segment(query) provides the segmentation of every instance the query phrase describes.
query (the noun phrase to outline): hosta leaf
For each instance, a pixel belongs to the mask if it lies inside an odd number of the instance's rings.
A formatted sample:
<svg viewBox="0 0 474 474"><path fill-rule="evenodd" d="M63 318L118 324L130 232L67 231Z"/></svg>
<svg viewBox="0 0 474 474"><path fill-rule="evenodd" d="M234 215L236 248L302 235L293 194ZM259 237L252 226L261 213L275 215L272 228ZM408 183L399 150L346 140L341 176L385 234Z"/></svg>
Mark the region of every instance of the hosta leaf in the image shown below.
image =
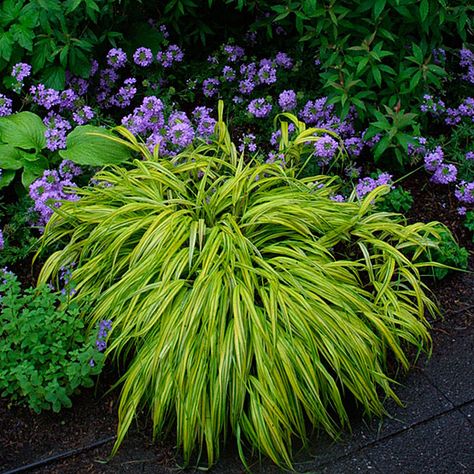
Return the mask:
<svg viewBox="0 0 474 474"><path fill-rule="evenodd" d="M0 169L4 170L5 169L15 170L20 169L23 165L20 159L20 154L17 149L10 145L4 144L0 144Z"/></svg>
<svg viewBox="0 0 474 474"><path fill-rule="evenodd" d="M109 164L116 164L124 162L131 158L131 152L129 148L123 144L110 140L117 137L114 134L102 128L89 125L76 127L67 137L66 142L66 149L59 152L61 157L82 165L97 166L103 166Z"/></svg>
<svg viewBox="0 0 474 474"><path fill-rule="evenodd" d="M25 111L5 117L0 117L0 138L3 142L15 147L21 148L26 150L35 149L38 153L46 144L45 134L46 128L39 116L30 112Z"/></svg>

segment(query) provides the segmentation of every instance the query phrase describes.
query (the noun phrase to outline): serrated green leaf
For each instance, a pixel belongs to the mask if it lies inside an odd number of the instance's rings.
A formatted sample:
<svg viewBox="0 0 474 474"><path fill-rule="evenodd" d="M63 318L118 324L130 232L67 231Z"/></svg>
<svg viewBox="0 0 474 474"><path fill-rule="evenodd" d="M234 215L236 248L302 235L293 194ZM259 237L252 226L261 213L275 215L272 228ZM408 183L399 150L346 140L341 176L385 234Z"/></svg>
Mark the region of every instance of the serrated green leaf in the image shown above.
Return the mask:
<svg viewBox="0 0 474 474"><path fill-rule="evenodd" d="M131 158L131 153L129 148L122 144L115 142L110 139L116 137L113 133L103 128L87 125L84 126L77 127L67 136L66 145L66 149L59 152L60 156L81 165L102 166L109 164L116 164L124 162Z"/></svg>
<svg viewBox="0 0 474 474"><path fill-rule="evenodd" d="M46 145L45 135L46 127L39 116L30 112L25 111L5 117L0 117L0 138L3 142L12 146L27 150L34 149L38 152Z"/></svg>

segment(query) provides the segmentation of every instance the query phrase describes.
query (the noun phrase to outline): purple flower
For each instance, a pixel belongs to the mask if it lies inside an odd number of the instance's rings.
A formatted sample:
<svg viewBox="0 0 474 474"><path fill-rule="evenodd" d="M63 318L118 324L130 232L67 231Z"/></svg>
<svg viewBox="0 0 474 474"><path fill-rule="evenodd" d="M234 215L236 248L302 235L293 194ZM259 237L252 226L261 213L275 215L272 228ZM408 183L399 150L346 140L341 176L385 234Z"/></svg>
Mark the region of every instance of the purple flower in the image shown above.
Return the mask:
<svg viewBox="0 0 474 474"><path fill-rule="evenodd" d="M236 62L242 58L245 54L245 52L243 48L239 46L233 45L225 45L223 48L224 53L227 55L227 58L229 62Z"/></svg>
<svg viewBox="0 0 474 474"><path fill-rule="evenodd" d="M347 150L349 155L353 157L358 157L363 149L364 143L361 138L357 137L351 137L344 140L344 145Z"/></svg>
<svg viewBox="0 0 474 474"><path fill-rule="evenodd" d="M230 82L234 81L236 77L236 73L234 69L232 67L225 65L222 71L222 75L224 79L228 82Z"/></svg>
<svg viewBox="0 0 474 474"><path fill-rule="evenodd" d="M220 83L218 79L216 78L208 78L203 81L203 88L202 86L203 94L207 97L212 97L218 93L218 87Z"/></svg>
<svg viewBox="0 0 474 474"><path fill-rule="evenodd" d="M332 201L339 202L343 202L345 201L345 197L344 196L340 194L335 194L337 195L330 196L330 198Z"/></svg>
<svg viewBox="0 0 474 474"><path fill-rule="evenodd" d="M133 55L133 59L135 63L136 64L140 66L145 67L149 66L153 61L153 54L151 50L151 49L145 47L141 47L137 49Z"/></svg>
<svg viewBox="0 0 474 474"><path fill-rule="evenodd" d="M285 69L291 69L293 66L293 61L286 53L282 52L278 52L275 58L275 61L277 65L284 68Z"/></svg>
<svg viewBox="0 0 474 474"><path fill-rule="evenodd" d="M330 135L325 135L320 138L314 143L315 153L316 156L321 159L320 165L325 165L329 163L329 162L334 156L338 148L338 144L336 140L334 140Z"/></svg>
<svg viewBox="0 0 474 474"><path fill-rule="evenodd" d="M0 228L0 249L1 251L4 247L4 241L3 232Z"/></svg>
<svg viewBox="0 0 474 474"><path fill-rule="evenodd" d="M455 194L456 198L461 202L470 204L474 204L474 182L469 182L461 181L456 187Z"/></svg>
<svg viewBox="0 0 474 474"><path fill-rule="evenodd" d="M436 171L443 162L444 155L443 151L439 145L434 151L432 151L425 155L424 160L424 165L426 170L432 172Z"/></svg>
<svg viewBox="0 0 474 474"><path fill-rule="evenodd" d="M159 29L162 34L164 39L165 39L169 38L169 34L166 25L162 24L164 25L160 25Z"/></svg>
<svg viewBox="0 0 474 474"><path fill-rule="evenodd" d="M96 366L95 365L95 363L94 359L90 359L89 361L89 365L92 367Z"/></svg>
<svg viewBox="0 0 474 474"><path fill-rule="evenodd" d="M64 160L60 163L59 170L59 175L63 178L67 180L72 180L72 178L78 176L82 174L82 169L77 165L73 162L69 160Z"/></svg>
<svg viewBox="0 0 474 474"><path fill-rule="evenodd" d="M67 131L72 128L70 123L58 114L51 111L43 120L47 128L45 132L46 146L49 150L53 151L66 148L66 139Z"/></svg>
<svg viewBox="0 0 474 474"><path fill-rule="evenodd" d="M0 93L0 117L3 116L7 116L12 114L12 100L3 94Z"/></svg>
<svg viewBox="0 0 474 474"><path fill-rule="evenodd" d="M54 89L46 88L43 84L39 84L36 86L30 86L30 93L32 97L33 102L39 105L45 107L48 111L54 106L59 105L60 101L60 96L58 91Z"/></svg>
<svg viewBox="0 0 474 474"><path fill-rule="evenodd" d="M125 52L120 48L112 48L107 54L106 58L107 60L108 65L110 66L114 69L118 69L126 65L127 60L127 56Z"/></svg>
<svg viewBox="0 0 474 474"><path fill-rule="evenodd" d="M99 68L99 64L97 60L93 59L95 60L92 60L91 65L90 75L91 77L95 75L97 72Z"/></svg>
<svg viewBox="0 0 474 474"><path fill-rule="evenodd" d="M379 186L391 184L392 176L387 173L381 173L376 179L369 177L364 178L359 180L356 186L356 193L359 198L359 200Z"/></svg>
<svg viewBox="0 0 474 474"><path fill-rule="evenodd" d="M423 102L421 106L420 105L420 110L424 113L429 112L435 116L438 116L446 110L445 103L441 99L435 100L431 95L425 94L423 97Z"/></svg>
<svg viewBox="0 0 474 474"><path fill-rule="evenodd" d="M276 69L271 66L272 65L265 64L258 70L257 75L259 79L260 84L266 84L270 85L276 82L277 81L276 74Z"/></svg>
<svg viewBox="0 0 474 474"><path fill-rule="evenodd" d="M105 90L108 91L113 87L118 79L118 75L116 71L115 70L111 68L107 68L107 69L102 70L99 83L100 87Z"/></svg>
<svg viewBox="0 0 474 474"><path fill-rule="evenodd" d="M239 82L239 91L243 94L250 95L256 86L256 84L253 79L249 78L248 78Z"/></svg>
<svg viewBox="0 0 474 474"><path fill-rule="evenodd" d="M177 44L171 44L166 51L162 51L158 52L156 57L158 62L165 68L169 68L176 62L180 62L184 59L184 54Z"/></svg>
<svg viewBox="0 0 474 474"><path fill-rule="evenodd" d="M59 98L59 104L60 108L70 109L74 108L76 102L78 98L78 97L76 93L73 89L65 89L60 93Z"/></svg>
<svg viewBox="0 0 474 474"><path fill-rule="evenodd" d="M135 86L136 82L136 78L129 78L124 81L124 86L120 87L118 92L111 99L111 104L116 106L122 108L128 107L131 103L131 101L135 95L137 91Z"/></svg>
<svg viewBox="0 0 474 474"><path fill-rule="evenodd" d="M11 76L16 79L17 82L14 87L15 92L20 92L23 85L23 81L26 77L30 76L31 71L31 67L29 64L20 62L14 65L12 69Z"/></svg>
<svg viewBox="0 0 474 474"><path fill-rule="evenodd" d="M467 160L474 160L474 151L470 151L466 153L465 158Z"/></svg>
<svg viewBox="0 0 474 474"><path fill-rule="evenodd" d="M434 173L431 178L431 181L438 184L447 184L456 181L457 173L457 169L455 165L449 164L440 164L436 169Z"/></svg>
<svg viewBox="0 0 474 474"><path fill-rule="evenodd" d="M296 108L297 102L296 93L292 90L284 90L279 96L278 102L281 108L285 111L290 111Z"/></svg>
<svg viewBox="0 0 474 474"><path fill-rule="evenodd" d="M217 121L210 116L212 109L205 107L196 107L192 113L194 118L197 123L197 135L201 137L206 138L213 134L215 127Z"/></svg>
<svg viewBox="0 0 474 474"><path fill-rule="evenodd" d="M254 134L248 133L250 134L243 134L239 141L240 144L238 148L241 153L242 153L246 150L247 150L252 153L254 153L257 149L257 147L255 143L256 137Z"/></svg>
<svg viewBox="0 0 474 474"><path fill-rule="evenodd" d="M247 109L249 113L258 118L263 118L267 117L270 113L272 109L272 105L263 98L258 98L251 101L248 106Z"/></svg>
<svg viewBox="0 0 474 474"><path fill-rule="evenodd" d="M194 138L194 130L190 122L188 120L184 121L177 121L169 126L168 130L167 137L171 143L178 146L183 148L191 144ZM173 122L173 120L170 116L170 122Z"/></svg>
<svg viewBox="0 0 474 474"><path fill-rule="evenodd" d="M72 117L76 124L80 125L84 125L85 124L93 118L94 118L95 114L91 107L87 106L84 106L80 108L73 112Z"/></svg>

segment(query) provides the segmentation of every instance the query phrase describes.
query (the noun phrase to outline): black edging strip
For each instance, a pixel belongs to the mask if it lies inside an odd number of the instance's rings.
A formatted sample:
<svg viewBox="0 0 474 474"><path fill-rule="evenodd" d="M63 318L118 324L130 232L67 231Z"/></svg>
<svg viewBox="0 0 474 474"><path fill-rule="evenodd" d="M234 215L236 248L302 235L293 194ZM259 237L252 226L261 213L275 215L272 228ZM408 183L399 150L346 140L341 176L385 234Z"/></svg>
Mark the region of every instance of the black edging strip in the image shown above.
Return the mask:
<svg viewBox="0 0 474 474"><path fill-rule="evenodd" d="M25 465L6 471L0 474L15 474L46 465L52 462L54 462L60 459L69 457L100 446L115 440L116 436L114 435L97 441L88 445L78 448L63 452L35 462Z"/></svg>

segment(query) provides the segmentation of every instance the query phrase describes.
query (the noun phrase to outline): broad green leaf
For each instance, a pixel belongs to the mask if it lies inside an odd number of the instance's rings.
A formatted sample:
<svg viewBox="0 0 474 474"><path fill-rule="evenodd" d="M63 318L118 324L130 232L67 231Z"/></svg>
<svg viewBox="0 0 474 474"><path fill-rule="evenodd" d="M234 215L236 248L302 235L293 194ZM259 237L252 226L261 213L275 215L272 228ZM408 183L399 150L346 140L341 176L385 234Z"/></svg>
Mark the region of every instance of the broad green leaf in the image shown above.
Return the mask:
<svg viewBox="0 0 474 474"><path fill-rule="evenodd" d="M124 162L130 159L132 155L130 149L126 146L110 139L117 138L114 134L103 128L88 125L76 127L67 137L66 142L66 149L59 152L61 157L82 165L97 166L103 166L109 164L116 164Z"/></svg>
<svg viewBox="0 0 474 474"><path fill-rule="evenodd" d="M0 140L9 145L27 150L34 149L38 152L45 147L46 143L45 135L46 127L39 116L30 112L21 112L5 117L0 117Z"/></svg>
<svg viewBox="0 0 474 474"><path fill-rule="evenodd" d="M7 61L9 61L12 53L13 47L13 38L10 32L6 32L1 34L0 35L0 57Z"/></svg>
<svg viewBox="0 0 474 474"><path fill-rule="evenodd" d="M428 16L429 10L429 0L421 0L420 7L420 17L422 22L426 22L425 21Z"/></svg>
<svg viewBox="0 0 474 474"><path fill-rule="evenodd" d="M48 169L48 161L43 157L39 157L34 161L24 161L23 164L24 165L22 174L21 179L23 185L27 190L31 184L37 179L41 177L46 169Z"/></svg>
<svg viewBox="0 0 474 474"><path fill-rule="evenodd" d="M13 170L2 170L2 174L0 176L0 189L1 189L9 185L13 180L16 174L17 173Z"/></svg>
<svg viewBox="0 0 474 474"><path fill-rule="evenodd" d="M20 160L20 154L18 150L14 147L10 145L6 144L0 144L0 169L5 170L5 169L16 170L20 169L23 166Z"/></svg>

